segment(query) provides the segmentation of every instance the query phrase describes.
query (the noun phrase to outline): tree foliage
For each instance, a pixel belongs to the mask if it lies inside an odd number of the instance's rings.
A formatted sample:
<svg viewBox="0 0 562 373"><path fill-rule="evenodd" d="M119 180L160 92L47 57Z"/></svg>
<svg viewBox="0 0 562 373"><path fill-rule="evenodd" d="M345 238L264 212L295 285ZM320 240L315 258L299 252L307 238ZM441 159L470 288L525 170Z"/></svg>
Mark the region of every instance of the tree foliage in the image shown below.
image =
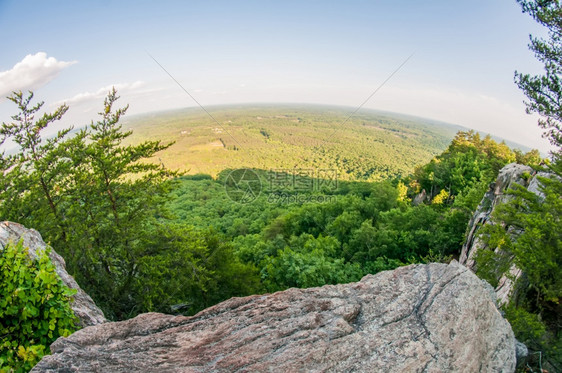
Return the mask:
<svg viewBox="0 0 562 373"><path fill-rule="evenodd" d="M536 176L539 186L537 194L517 185L515 189L507 192L512 199L505 204L497 207L492 218L493 224L482 229L483 239L493 251L482 251L476 257L478 274L495 284L502 275L510 277L509 270L515 264L523 273L516 284L516 294L505 308L506 316L512 325L517 338L527 344L533 352L530 362L537 367L546 366L550 372L562 370L561 300L562 294L562 208L562 131L561 123L562 108L560 102L562 95L561 75L562 49L562 6L559 1L547 0L530 1L518 0L524 12L529 14L548 30L548 40L531 36L530 48L544 65L544 74L535 76L515 72L515 82L528 98L527 112L540 114L538 125L545 130L544 135L555 147L552 164L546 163L547 176ZM526 158L536 166L537 155L532 154ZM539 361L537 354L545 359Z"/></svg>
<svg viewBox="0 0 562 373"><path fill-rule="evenodd" d="M516 282L517 296L510 300L508 318L513 325L517 336L535 350L541 350L551 364L560 367L562 362L560 319L560 302L562 298L562 199L562 163L558 162L550 169L551 177L537 177L540 182L539 193L535 194L521 186L517 185L516 189L508 191L512 198L510 202L500 205L496 208L492 218L493 223L482 228L483 239L491 249L479 252L475 258L479 275L496 285L501 276L509 276L509 270L513 264L523 271L523 276ZM524 325L535 329L525 330Z"/></svg>
<svg viewBox="0 0 562 373"><path fill-rule="evenodd" d="M516 161L517 157L525 164L535 161L536 150L525 154L511 150L505 143L499 143L495 141L488 135L482 139L480 135L473 131L459 131L447 149L427 164L416 169L409 181L412 193L418 193L425 189L430 201L441 193L446 193L453 197L482 182L489 183L494 180L500 170L504 165ZM443 201L443 194L437 201Z"/></svg>
<svg viewBox="0 0 562 373"><path fill-rule="evenodd" d="M48 250L38 253L38 258L31 259L26 249L21 242L17 244L9 244L0 251L0 371L29 371L49 350L49 345L60 336L68 336L76 329L75 318L70 303L75 292L64 285L58 276L48 256Z"/></svg>
<svg viewBox="0 0 562 373"><path fill-rule="evenodd" d="M2 154L2 189L0 193L0 216L38 229L66 260L69 271L111 319L124 319L145 311L168 310L176 303L190 304L181 312L192 313L227 297L244 294L253 288L255 275L249 267L228 259L232 254L232 248L221 244L221 238L211 232L204 234L194 231L186 224L180 227L169 225L170 217L166 205L178 174L147 160L168 147L157 141L146 141L136 145L123 145L132 132L123 130L120 121L128 107L116 108L117 94L113 89L106 98L98 121L74 134L68 128L50 138L44 129L63 116L68 108L63 105L52 114L45 114L36 121L35 117L44 103L31 106L32 94L15 93L9 98L18 105L19 112L10 123L3 123L0 129L0 139L14 141L19 151L10 155ZM229 281L237 276L248 281ZM171 289L172 284L185 290Z"/></svg>
<svg viewBox="0 0 562 373"><path fill-rule="evenodd" d="M416 262L447 261L460 253L468 220L501 166L516 160L537 164L541 161L536 152L524 154L473 132L459 132L447 149L428 164L418 167L413 175L403 178L387 169L396 178L378 182L339 181L337 187L283 192L286 196L313 197L302 204L274 198L272 187L267 185L267 171L255 170L263 179L264 190L253 203L241 204L229 199L224 189L225 170L215 179L206 175L180 175L151 160L169 146L153 140L129 146L131 132L122 130L120 122L127 108L115 108L118 97L112 90L105 100L99 121L73 134L70 128L50 137L43 131L66 112L66 105L35 120L43 103L31 106L32 95L14 94L10 99L17 104L20 113L0 127L0 143L9 140L17 143L18 151L12 154L0 153L0 216L38 229L65 258L69 271L102 308L110 319L125 319L147 310L191 314L227 298L260 292L356 281L364 275ZM371 179L378 170L366 164L340 157L332 160L351 171L345 178ZM425 203L414 205L411 200L423 189L429 193ZM259 140L275 143L277 134L269 129Z"/></svg>
<svg viewBox="0 0 562 373"><path fill-rule="evenodd" d="M526 104L528 113L538 113L541 117L537 124L545 130L544 137L548 138L551 143L559 147L562 145L562 109L561 105L562 95L562 6L558 0L518 0L524 12L529 14L540 24L545 27L548 33L548 39L530 36L529 48L533 51L536 57L544 66L544 73L540 75L533 75L515 72L515 82L525 94L529 100Z"/></svg>
<svg viewBox="0 0 562 373"><path fill-rule="evenodd" d="M457 180L456 195L449 196L446 188L438 189L432 203L413 205L410 196L415 195L415 184L427 176L429 167L419 167L420 172L412 177L373 183L340 181L334 190L298 192L303 196L322 197L323 203L316 203L317 197L304 204L278 202L269 198L273 192L267 182L267 171L253 170L264 177L262 194L253 203L241 204L230 200L224 191L220 176L218 180L201 176L182 176L169 207L179 222L188 221L201 228L212 226L230 240L240 261L256 268L259 272L262 284L269 292L295 286L305 287L353 281L368 273L373 273L413 262L425 262L429 260L446 261L459 254L463 243L467 223L488 188L489 181L496 178L498 170L506 163L516 158L515 152L489 138L481 139L478 134L461 132L445 152L435 158L448 166L438 169L442 180ZM479 170L472 174L460 172L454 160L462 159L466 170Z"/></svg>

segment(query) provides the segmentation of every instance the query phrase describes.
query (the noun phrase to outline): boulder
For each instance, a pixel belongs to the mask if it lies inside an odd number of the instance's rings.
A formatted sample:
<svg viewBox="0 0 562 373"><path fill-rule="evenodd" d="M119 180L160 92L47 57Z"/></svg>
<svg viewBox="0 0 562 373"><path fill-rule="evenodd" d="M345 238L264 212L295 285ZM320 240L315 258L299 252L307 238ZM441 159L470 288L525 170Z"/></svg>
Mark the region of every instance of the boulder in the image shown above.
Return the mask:
<svg viewBox="0 0 562 373"><path fill-rule="evenodd" d="M190 317L148 313L126 321L106 323L85 328L66 338L60 338L51 345L52 354L43 358L32 372L64 371L105 372L233 372L438 372L451 371L474 372L513 372L516 364L515 340L510 326L500 314L486 285L465 267L454 262L450 264L413 265L364 277L360 282L306 289L291 289L277 293L230 299Z"/></svg>
<svg viewBox="0 0 562 373"><path fill-rule="evenodd" d="M519 341L516 340L516 358L518 362L520 361L524 361L524 359L528 357L529 353L527 346L523 343Z"/></svg>
<svg viewBox="0 0 562 373"><path fill-rule="evenodd" d="M83 327L100 324L106 321L103 312L95 304L91 297L82 290L71 275L67 273L64 259L52 249L49 254L50 259L54 266L58 275L66 286L77 291L71 306L75 314L79 320L79 326ZM47 245L43 240L39 232L35 230L26 228L20 224L5 221L0 223L0 250L4 248L8 242L16 243L23 239L23 246L29 249L28 252L31 258L36 258L38 253L44 251Z"/></svg>

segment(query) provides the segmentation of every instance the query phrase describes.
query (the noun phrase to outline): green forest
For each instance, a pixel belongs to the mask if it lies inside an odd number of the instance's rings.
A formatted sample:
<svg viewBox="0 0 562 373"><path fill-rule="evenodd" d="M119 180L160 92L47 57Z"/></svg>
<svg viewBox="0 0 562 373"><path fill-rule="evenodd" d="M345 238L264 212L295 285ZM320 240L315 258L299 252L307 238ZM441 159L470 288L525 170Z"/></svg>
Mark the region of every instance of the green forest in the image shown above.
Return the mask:
<svg viewBox="0 0 562 373"><path fill-rule="evenodd" d="M191 174L208 174L215 178L225 169L249 168L264 169L292 169L296 168L319 169L338 169L340 180L378 181L410 174L416 166L426 162L445 149L460 127L407 116L364 110L349 118L350 108L314 105L262 105L211 106L208 110L212 117L198 109L186 109L141 116L124 119L123 126L134 132L124 143L135 144L148 140L158 140L171 146L150 160L163 163L166 167Z"/></svg>
<svg viewBox="0 0 562 373"><path fill-rule="evenodd" d="M44 132L63 117L69 108L64 104L51 113L42 114L43 105L30 93L15 92L9 97L17 113L0 127L0 143L14 143L18 151L0 153L0 220L14 221L38 230L46 242L65 258L68 271L111 320L124 320L149 311L190 315L231 297L279 291L292 287L310 287L358 281L365 275L415 263L448 262L459 257L471 216L503 166L515 162L559 176L541 178L541 197L522 188L511 190L512 201L498 208L483 236L490 247L500 249L477 256L478 275L494 285L512 262L524 271L520 295L503 309L518 339L530 348L529 366L549 364L551 370L561 366L560 303L561 292L562 238L560 219L562 212L562 146L560 62L561 8L536 2L521 2L524 10L550 30L550 40L532 39L531 48L546 66L543 77L516 73L516 82L528 98L528 111L541 115L540 125L556 149L547 159L534 150L523 152L478 132L371 113L357 115L341 128L343 109L278 107L220 108L214 113L221 125L200 114L175 112L125 121L127 106L121 106L116 90L109 92L94 123L82 129L64 129L50 137ZM28 371L48 350L50 342L77 329L68 303L73 294L61 284L46 256L33 261L21 254L26 249L16 244L0 252L0 319L4 333L0 333L0 370ZM238 200L231 194L233 171L243 168L256 175L256 193L248 200ZM508 227L520 228L521 236L513 240ZM156 127L160 137L152 137Z"/></svg>
<svg viewBox="0 0 562 373"><path fill-rule="evenodd" d="M2 157L4 173L1 198L1 217L38 229L44 237L66 260L68 270L111 320L128 319L140 313L152 311L190 315L230 297L283 290L292 287L309 287L357 281L365 275L414 263L447 262L459 255L469 219L490 184L504 165L515 161L537 167L542 159L536 150L525 153L471 131L459 131L446 149L426 164L416 167L410 175L376 182L324 179L335 174L312 174L296 169L269 170L251 169L260 180L260 194L252 201L238 201L227 191L227 179L233 170L225 169L215 177L207 174L187 175L148 160L171 146L157 141L125 145L132 132L123 130L120 121L127 108L117 108L118 94L114 91L107 96L99 121L69 137L66 130L51 138L41 138L41 131L64 114L66 107L33 120L42 104L32 105L33 95L14 94L11 99L20 110L10 125L3 124L2 134L8 135L18 143L21 152ZM417 205L412 200L424 189L427 197ZM15 345L8 362L19 356ZM292 181L284 184L276 183L279 179Z"/></svg>

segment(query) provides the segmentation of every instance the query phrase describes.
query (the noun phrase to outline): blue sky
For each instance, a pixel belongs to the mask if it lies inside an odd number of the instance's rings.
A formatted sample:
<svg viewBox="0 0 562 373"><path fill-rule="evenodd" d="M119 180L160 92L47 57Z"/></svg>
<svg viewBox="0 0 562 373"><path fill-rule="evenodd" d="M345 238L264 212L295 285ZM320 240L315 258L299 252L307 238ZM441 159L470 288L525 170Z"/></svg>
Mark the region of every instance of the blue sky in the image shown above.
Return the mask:
<svg viewBox="0 0 562 373"><path fill-rule="evenodd" d="M541 35L545 32L527 15L523 14L515 1L506 0L434 1L161 1L0 1L0 23L3 33L0 43L0 92L4 98L12 89L32 89L51 111L57 103L66 102L71 106L64 123L85 124L94 119L102 104L104 94L113 84L119 89L123 104L130 103L130 114L196 105L146 54L151 53L202 105L254 102L287 102L334 104L357 107L413 52L413 57L364 107L427 117L480 130L545 151L549 148L536 124L536 117L525 114L522 94L513 82L514 70L538 74L542 68L527 48L528 34ZM3 98L0 102L0 121L8 121L16 108Z"/></svg>

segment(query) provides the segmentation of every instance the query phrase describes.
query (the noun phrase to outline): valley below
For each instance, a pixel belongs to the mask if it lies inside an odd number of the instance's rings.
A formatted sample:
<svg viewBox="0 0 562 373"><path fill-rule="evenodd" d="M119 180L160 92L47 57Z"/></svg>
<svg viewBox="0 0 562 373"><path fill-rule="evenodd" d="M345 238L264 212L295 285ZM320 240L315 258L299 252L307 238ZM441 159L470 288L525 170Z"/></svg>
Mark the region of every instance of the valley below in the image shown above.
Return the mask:
<svg viewBox="0 0 562 373"><path fill-rule="evenodd" d="M411 173L414 167L425 163L445 149L456 133L461 127L403 115L364 110L351 117L354 108L306 105L249 105L209 107L209 115L199 108L194 108L136 116L125 120L122 126L134 132L127 141L132 144L148 140L159 140L165 143L174 142L172 146L154 157L153 161L161 162L168 168L184 171L190 174L208 174L215 178L224 169L248 168L265 169L335 169L342 180L376 181Z"/></svg>

